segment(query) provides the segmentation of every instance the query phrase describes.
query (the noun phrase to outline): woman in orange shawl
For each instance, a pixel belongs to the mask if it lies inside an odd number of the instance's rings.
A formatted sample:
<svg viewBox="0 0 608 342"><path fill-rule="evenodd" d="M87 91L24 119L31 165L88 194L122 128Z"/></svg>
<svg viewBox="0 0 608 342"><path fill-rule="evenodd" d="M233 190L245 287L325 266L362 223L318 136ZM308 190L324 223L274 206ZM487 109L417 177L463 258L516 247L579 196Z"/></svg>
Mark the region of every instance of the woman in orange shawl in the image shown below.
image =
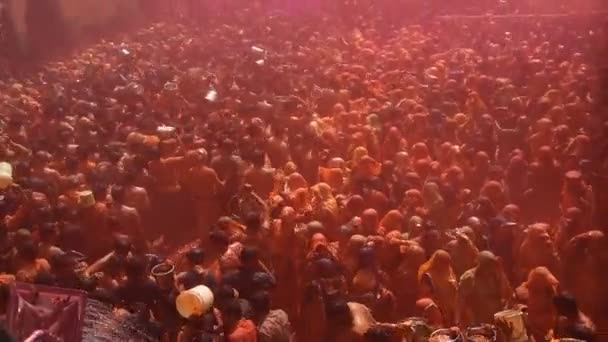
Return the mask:
<svg viewBox="0 0 608 342"><path fill-rule="evenodd" d="M369 153L366 147L361 146L357 146L359 147L354 148L350 154L351 156L350 164L351 168L355 168L359 163L363 157L368 156L369 156Z"/></svg>
<svg viewBox="0 0 608 342"><path fill-rule="evenodd" d="M392 210L386 213L380 222L378 231L380 235L384 235L390 232L395 230L400 232L402 231L403 215L397 210Z"/></svg>
<svg viewBox="0 0 608 342"><path fill-rule="evenodd" d="M432 220L441 229L445 229L447 225L446 208L444 200L440 192L439 186L435 183L431 182L426 182L423 187L422 195L427 213L428 218Z"/></svg>
<svg viewBox="0 0 608 342"><path fill-rule="evenodd" d="M353 177L361 179L368 179L377 176L381 173L381 164L371 157L367 155L362 157L356 165L355 169L353 171Z"/></svg>
<svg viewBox="0 0 608 342"><path fill-rule="evenodd" d="M516 291L518 298L523 299L527 304L529 334L533 335L536 341L540 341L545 340L554 326L556 316L553 304L553 298L558 292L559 283L555 276L545 267L537 267L530 272L526 280Z"/></svg>
<svg viewBox="0 0 608 342"><path fill-rule="evenodd" d="M559 260L556 254L553 243L549 233L549 224L538 223L529 227L526 231L526 236L520 248L519 259L519 279L524 279L530 271L537 267L543 266L555 273L558 271L559 265Z"/></svg>
<svg viewBox="0 0 608 342"><path fill-rule="evenodd" d="M344 185L344 172L341 168L329 167L331 168L320 167L319 174L319 178L322 182L326 183L333 189L338 192L342 192L341 191Z"/></svg>
<svg viewBox="0 0 608 342"><path fill-rule="evenodd" d="M420 191L416 189L408 189L405 193L401 206L401 211L405 214L405 219L409 220L413 216L422 216L425 214L424 205L424 200Z"/></svg>
<svg viewBox="0 0 608 342"><path fill-rule="evenodd" d="M337 202L332 193L332 188L326 183L319 183L310 188L311 189L313 196L312 204L315 209L325 209L329 211L333 215L337 216L338 212L338 206Z"/></svg>
<svg viewBox="0 0 608 342"><path fill-rule="evenodd" d="M287 191L290 192L294 192L299 189L304 189L308 188L308 184L304 177L299 173L295 172L290 174L289 174L286 179L286 183Z"/></svg>
<svg viewBox="0 0 608 342"><path fill-rule="evenodd" d="M312 198L311 204L313 212L316 218L322 222L330 235L333 238L337 230L339 210L338 204L332 193L331 187L325 183L319 183L311 188Z"/></svg>
<svg viewBox="0 0 608 342"><path fill-rule="evenodd" d="M421 292L429 291L431 296L438 304L444 316L446 325L451 325L456 322L457 304L457 280L451 265L451 258L448 252L441 250L437 250L427 262L420 266L418 273L418 281L423 287ZM430 281L430 289L425 289L424 286L428 286Z"/></svg>
<svg viewBox="0 0 608 342"><path fill-rule="evenodd" d="M291 193L290 197L292 206L297 213L301 214L312 211L311 201L310 194L308 188L299 188Z"/></svg>
<svg viewBox="0 0 608 342"><path fill-rule="evenodd" d="M388 131L384 140L382 147L382 160L392 160L398 152L406 150L407 144L406 140L403 138L401 133L397 127L393 126Z"/></svg>

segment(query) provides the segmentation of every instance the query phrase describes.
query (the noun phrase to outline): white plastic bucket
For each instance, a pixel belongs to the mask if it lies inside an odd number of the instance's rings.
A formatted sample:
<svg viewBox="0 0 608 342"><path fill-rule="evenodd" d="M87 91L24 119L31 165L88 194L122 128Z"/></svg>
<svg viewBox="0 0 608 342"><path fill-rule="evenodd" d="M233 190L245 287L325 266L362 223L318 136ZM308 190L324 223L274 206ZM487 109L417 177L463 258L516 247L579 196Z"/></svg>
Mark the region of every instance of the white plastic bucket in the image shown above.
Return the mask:
<svg viewBox="0 0 608 342"><path fill-rule="evenodd" d="M0 189L4 189L11 185L13 182L13 172L11 164L10 164L6 162L0 162Z"/></svg>
<svg viewBox="0 0 608 342"><path fill-rule="evenodd" d="M214 298L212 291L207 286L200 285L186 291L181 292L176 299L176 308L180 315L185 318L189 318L193 316L200 316L206 313L213 306Z"/></svg>

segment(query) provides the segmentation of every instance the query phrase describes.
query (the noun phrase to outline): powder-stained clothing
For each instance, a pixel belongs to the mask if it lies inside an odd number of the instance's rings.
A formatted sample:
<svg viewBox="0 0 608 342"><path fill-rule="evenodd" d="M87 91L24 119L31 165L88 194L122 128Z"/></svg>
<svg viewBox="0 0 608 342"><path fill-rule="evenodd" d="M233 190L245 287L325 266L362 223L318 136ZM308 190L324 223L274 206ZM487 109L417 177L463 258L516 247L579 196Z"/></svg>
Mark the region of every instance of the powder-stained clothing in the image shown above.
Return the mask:
<svg viewBox="0 0 608 342"><path fill-rule="evenodd" d="M234 329L228 334L227 339L228 342L258 342L256 328L253 322L249 320L240 320Z"/></svg>
<svg viewBox="0 0 608 342"><path fill-rule="evenodd" d="M291 339L291 325L287 314L282 310L271 310L258 326L258 336L260 342L289 342Z"/></svg>
<svg viewBox="0 0 608 342"><path fill-rule="evenodd" d="M462 275L459 285L459 295L463 303L467 304L472 325L490 324L494 321L493 317L495 313L503 310L505 305L504 301L511 293L511 288L507 279L502 271L494 277L486 277L478 276L476 272L476 268L467 271Z"/></svg>

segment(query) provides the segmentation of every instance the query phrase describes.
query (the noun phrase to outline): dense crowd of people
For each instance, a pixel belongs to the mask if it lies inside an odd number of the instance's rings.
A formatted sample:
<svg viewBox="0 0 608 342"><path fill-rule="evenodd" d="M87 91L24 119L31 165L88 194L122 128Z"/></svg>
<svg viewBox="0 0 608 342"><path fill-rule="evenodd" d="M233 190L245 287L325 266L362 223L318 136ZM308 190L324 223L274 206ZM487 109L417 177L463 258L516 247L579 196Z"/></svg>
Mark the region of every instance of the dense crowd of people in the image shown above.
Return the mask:
<svg viewBox="0 0 608 342"><path fill-rule="evenodd" d="M46 64L41 71L0 80L0 172L2 176L0 237L1 311L10 311L8 295L13 281L84 290L90 297L113 303L117 315L130 312L158 326L158 341L349 341L411 341L444 340L466 335L469 340L544 341L566 337L592 342L608 323L608 294L601 289L607 283L606 190L602 176L608 169L608 121L595 113L602 94L595 53L607 33L594 23L562 20L544 22L479 20L467 22L438 21L395 28L374 15L361 22L347 18L263 16L255 6L197 24L160 23L86 48L70 58ZM180 317L174 304L177 294L200 285L210 288L214 296L213 308L198 316ZM506 310L522 316L525 336L513 337L520 328L497 318ZM155 279L150 270L159 264L176 269Z"/></svg>

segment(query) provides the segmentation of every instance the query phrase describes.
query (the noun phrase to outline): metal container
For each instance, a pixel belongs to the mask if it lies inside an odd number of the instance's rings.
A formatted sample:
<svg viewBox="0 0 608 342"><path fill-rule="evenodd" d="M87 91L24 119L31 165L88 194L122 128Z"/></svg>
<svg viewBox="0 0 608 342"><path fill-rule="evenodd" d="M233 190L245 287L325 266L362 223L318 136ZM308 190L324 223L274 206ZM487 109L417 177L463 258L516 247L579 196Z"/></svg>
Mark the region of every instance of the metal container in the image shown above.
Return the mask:
<svg viewBox="0 0 608 342"><path fill-rule="evenodd" d="M93 192L89 190L84 190L86 191L81 191L78 193L79 199L79 205L84 208L89 208L95 205L96 202L94 196Z"/></svg>
<svg viewBox="0 0 608 342"><path fill-rule="evenodd" d="M411 330L411 334L408 334L405 341L408 342L427 342L433 330L427 324L425 319L421 317L410 317L403 322L409 324Z"/></svg>
<svg viewBox="0 0 608 342"><path fill-rule="evenodd" d="M455 332L453 330L449 329L441 329L434 331L430 336L429 341L436 341L463 342L465 341L463 336L460 332L454 336ZM439 340L439 338L444 336L448 338Z"/></svg>
<svg viewBox="0 0 608 342"><path fill-rule="evenodd" d="M481 340L486 341L494 342L497 338L497 330L495 326L491 325L484 325L477 327L471 327L467 329L465 333L465 337L466 341L473 342L477 342Z"/></svg>
<svg viewBox="0 0 608 342"><path fill-rule="evenodd" d="M527 331L525 326L524 317L524 312L517 310L505 310L495 314L494 319L498 326L504 325L507 326L512 326L511 336L507 336L507 340L514 342L524 342L528 341Z"/></svg>
<svg viewBox="0 0 608 342"><path fill-rule="evenodd" d="M171 264L167 263L162 263L157 265L152 268L151 273L156 280L158 285L163 289L169 289L175 286L175 266Z"/></svg>

